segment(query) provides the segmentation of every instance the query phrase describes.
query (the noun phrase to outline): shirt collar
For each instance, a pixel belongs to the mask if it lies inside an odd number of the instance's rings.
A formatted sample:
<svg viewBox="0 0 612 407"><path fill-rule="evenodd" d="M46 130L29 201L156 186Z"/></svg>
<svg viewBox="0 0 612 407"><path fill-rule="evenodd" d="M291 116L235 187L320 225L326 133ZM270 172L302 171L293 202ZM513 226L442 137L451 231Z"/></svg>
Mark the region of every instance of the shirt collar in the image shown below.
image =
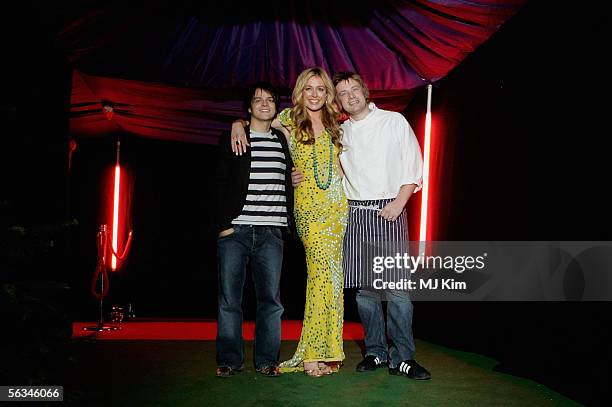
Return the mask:
<svg viewBox="0 0 612 407"><path fill-rule="evenodd" d="M353 120L349 118L349 122L353 125L355 125L360 124L365 122L374 115L374 113L378 110L374 102L369 102L368 107L370 111L363 119L356 121Z"/></svg>

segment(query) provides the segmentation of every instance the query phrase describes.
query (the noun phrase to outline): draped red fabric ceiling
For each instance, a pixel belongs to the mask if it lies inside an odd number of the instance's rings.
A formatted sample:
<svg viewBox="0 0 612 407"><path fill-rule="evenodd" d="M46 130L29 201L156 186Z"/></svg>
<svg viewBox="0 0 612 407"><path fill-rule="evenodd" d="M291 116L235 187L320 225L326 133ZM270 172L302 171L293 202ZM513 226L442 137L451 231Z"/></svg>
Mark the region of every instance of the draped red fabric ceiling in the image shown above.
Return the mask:
<svg viewBox="0 0 612 407"><path fill-rule="evenodd" d="M75 136L103 135L118 130L152 138L213 144L232 119L245 115L241 100L244 89L257 80L266 80L281 88L286 106L297 75L306 67L321 65L329 71L354 70L361 74L370 88L372 99L384 108L403 112L418 87L443 78L471 52L488 39L505 21L519 10L525 1L385 1L361 7L347 1L329 2L273 2L263 12L257 4L239 8L230 12L194 5L179 7L163 3L148 9L101 5L65 22L57 35L58 45L65 50L75 67L71 101L71 133ZM102 101L113 103L115 113L111 122L102 113Z"/></svg>

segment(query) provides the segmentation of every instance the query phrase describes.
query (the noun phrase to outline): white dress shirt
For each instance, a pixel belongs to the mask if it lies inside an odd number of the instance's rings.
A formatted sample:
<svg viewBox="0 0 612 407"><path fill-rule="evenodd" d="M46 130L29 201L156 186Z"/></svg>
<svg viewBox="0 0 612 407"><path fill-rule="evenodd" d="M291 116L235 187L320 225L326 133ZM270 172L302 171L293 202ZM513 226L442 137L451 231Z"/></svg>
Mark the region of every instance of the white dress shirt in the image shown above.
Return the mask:
<svg viewBox="0 0 612 407"><path fill-rule="evenodd" d="M342 125L343 132L342 143L344 147L340 159L345 175L343 182L347 198L351 200L364 200L395 199L403 185L416 184L415 192L421 189L422 181L423 160L420 147L413 130L405 118L399 113L376 108L375 104L370 102L369 107L371 111L364 119L358 121L346 120Z"/></svg>

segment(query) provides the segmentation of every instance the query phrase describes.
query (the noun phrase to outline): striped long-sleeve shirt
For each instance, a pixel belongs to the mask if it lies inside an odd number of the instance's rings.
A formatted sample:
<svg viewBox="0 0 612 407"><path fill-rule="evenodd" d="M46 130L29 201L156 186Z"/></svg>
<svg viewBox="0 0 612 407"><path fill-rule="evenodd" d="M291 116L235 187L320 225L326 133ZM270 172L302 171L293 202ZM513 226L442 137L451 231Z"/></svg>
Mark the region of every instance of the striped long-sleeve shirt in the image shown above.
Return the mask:
<svg viewBox="0 0 612 407"><path fill-rule="evenodd" d="M233 220L232 224L266 225L277 226L287 226L287 195L285 187L285 179L287 167L287 161L281 144L277 137L270 132L266 133L261 133L251 130L250 136L251 152L251 165L248 189L245 203L239 216Z"/></svg>

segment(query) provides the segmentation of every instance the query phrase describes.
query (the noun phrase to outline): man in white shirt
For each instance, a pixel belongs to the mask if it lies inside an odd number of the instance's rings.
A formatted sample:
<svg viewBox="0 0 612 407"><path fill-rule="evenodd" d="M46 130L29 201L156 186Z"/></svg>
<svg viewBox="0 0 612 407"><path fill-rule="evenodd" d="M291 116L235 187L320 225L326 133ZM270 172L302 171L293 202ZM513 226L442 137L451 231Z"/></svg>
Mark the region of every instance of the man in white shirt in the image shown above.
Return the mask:
<svg viewBox="0 0 612 407"><path fill-rule="evenodd" d="M345 288L358 287L356 299L361 320L364 327L366 351L365 359L358 364L356 370L362 372L372 371L388 364L390 374L421 380L431 378L430 373L415 361L415 349L412 331L412 304L407 290L381 289L380 281L399 282L403 274L397 269L386 269L378 275L372 275L372 254L405 254L408 250L408 235L405 205L412 195L421 188L423 163L420 147L412 129L402 114L379 109L372 103L368 103L368 88L358 74L351 72L343 72L335 74L333 80L337 93L337 99L350 118L342 124L343 134L343 152L340 159L345 176L343 181L350 208L347 230L344 241L344 258ZM388 300L386 330L381 301ZM386 340L386 332L394 342L389 347Z"/></svg>

